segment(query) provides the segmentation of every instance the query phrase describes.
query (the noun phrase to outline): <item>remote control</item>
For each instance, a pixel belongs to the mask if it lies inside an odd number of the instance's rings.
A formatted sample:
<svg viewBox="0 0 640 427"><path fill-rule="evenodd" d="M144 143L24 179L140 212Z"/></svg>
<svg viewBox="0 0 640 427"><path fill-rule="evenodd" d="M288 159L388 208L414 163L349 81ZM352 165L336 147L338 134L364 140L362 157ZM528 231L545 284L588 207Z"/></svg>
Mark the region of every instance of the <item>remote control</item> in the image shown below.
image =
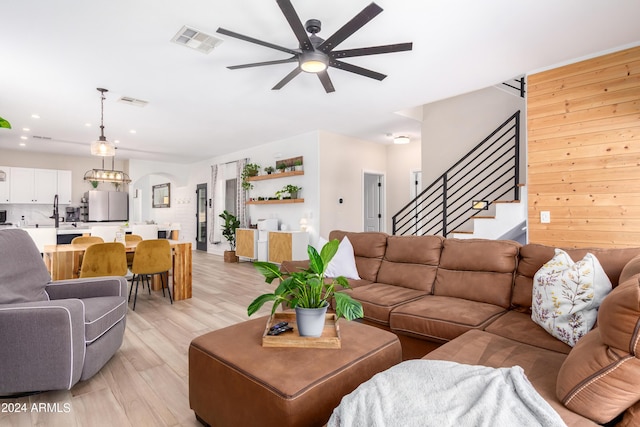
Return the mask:
<svg viewBox="0 0 640 427"><path fill-rule="evenodd" d="M277 323L270 327L270 330L275 330L283 327L288 325L288 322L283 322L285 321Z"/></svg>
<svg viewBox="0 0 640 427"><path fill-rule="evenodd" d="M288 325L275 329L271 329L268 333L268 335L278 335L284 332L293 330L293 327Z"/></svg>

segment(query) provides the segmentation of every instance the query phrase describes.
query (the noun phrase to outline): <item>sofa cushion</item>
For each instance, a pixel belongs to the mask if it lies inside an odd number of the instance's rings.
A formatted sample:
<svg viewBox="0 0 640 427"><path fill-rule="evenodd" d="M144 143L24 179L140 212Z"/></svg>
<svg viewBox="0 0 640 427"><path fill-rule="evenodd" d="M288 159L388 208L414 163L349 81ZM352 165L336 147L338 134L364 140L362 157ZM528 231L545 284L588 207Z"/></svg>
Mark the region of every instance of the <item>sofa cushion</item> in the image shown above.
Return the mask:
<svg viewBox="0 0 640 427"><path fill-rule="evenodd" d="M567 354L570 352L572 347L557 339L531 320L531 315L527 313L523 313L510 310L499 317L485 328L485 331L516 341L549 350Z"/></svg>
<svg viewBox="0 0 640 427"><path fill-rule="evenodd" d="M504 308L496 305L467 300L459 298L442 296L429 295L417 300L401 305L392 312L390 318L390 328L395 332L440 341L446 341L451 340L472 329L483 329L493 320L505 312Z"/></svg>
<svg viewBox="0 0 640 427"><path fill-rule="evenodd" d="M532 320L543 328L550 334L569 345L574 346L595 324L600 303L612 289L612 285L596 257L589 253L580 261L574 262L566 252L556 248L554 257L540 268L534 277L533 285Z"/></svg>
<svg viewBox="0 0 640 427"><path fill-rule="evenodd" d="M520 246L517 242L479 239L445 239L433 292L435 295L456 297L500 306L507 309L510 305L513 276L516 269L518 253Z"/></svg>
<svg viewBox="0 0 640 427"><path fill-rule="evenodd" d="M513 289L512 306L521 311L530 310L532 303L532 297L533 277L540 267L554 256L555 247L538 244L527 244L520 248L519 260ZM609 278L613 287L617 286L621 272L627 263L636 256L640 255L640 248L591 248L573 249L561 248L567 252L572 259L577 260L581 259L588 253L595 255Z"/></svg>
<svg viewBox="0 0 640 427"><path fill-rule="evenodd" d="M44 301L49 300L45 290L46 285L51 279L41 256L33 240L26 231L17 229L0 230L0 278L0 304L6 304L27 302Z"/></svg>
<svg viewBox="0 0 640 427"><path fill-rule="evenodd" d="M349 279L360 280L356 265L353 247L348 237L346 235L340 242L336 253L329 263L325 270L326 277L337 277L342 276ZM319 247L318 251L320 252L322 248L328 241L320 236L318 244Z"/></svg>
<svg viewBox="0 0 640 427"><path fill-rule="evenodd" d="M379 324L388 325L390 312L398 306L405 303L425 296L427 292L397 286L379 283L372 284L358 287L351 290L345 291L362 304L364 311L364 318Z"/></svg>
<svg viewBox="0 0 640 427"><path fill-rule="evenodd" d="M640 274L640 255L636 256L627 262L624 267L620 274L619 283L622 283L627 281L635 276Z"/></svg>
<svg viewBox="0 0 640 427"><path fill-rule="evenodd" d="M377 282L395 285L418 290L422 290L431 293L439 262L444 238L437 236L388 236L387 241L387 248L378 273Z"/></svg>
<svg viewBox="0 0 640 427"><path fill-rule="evenodd" d="M560 402L555 393L556 376L567 355L528 345L486 332L475 330L471 330L454 340L445 344L426 355L423 359L440 360L447 360L467 364L488 366L497 368L504 367L521 366L524 370L527 377L536 390L558 413L568 426L597 426L597 424L568 409Z"/></svg>
<svg viewBox="0 0 640 427"><path fill-rule="evenodd" d="M640 399L640 361L639 357L640 343L640 284L637 278L633 278L621 284L608 295L601 305L598 316L598 328L591 331L576 344L563 364L558 374L556 391L559 399L570 409L600 423L608 422Z"/></svg>
<svg viewBox="0 0 640 427"><path fill-rule="evenodd" d="M98 339L112 327L126 316L128 307L126 297L121 297L112 296L108 297L101 297L87 298L80 300L84 304L85 312L85 342L90 343Z"/></svg>
<svg viewBox="0 0 640 427"><path fill-rule="evenodd" d="M380 232L347 232L339 230L332 230L329 235L329 240L337 239L341 241L344 236L348 236L353 247L358 273L360 278L374 282L376 279L381 262L386 250L387 234Z"/></svg>

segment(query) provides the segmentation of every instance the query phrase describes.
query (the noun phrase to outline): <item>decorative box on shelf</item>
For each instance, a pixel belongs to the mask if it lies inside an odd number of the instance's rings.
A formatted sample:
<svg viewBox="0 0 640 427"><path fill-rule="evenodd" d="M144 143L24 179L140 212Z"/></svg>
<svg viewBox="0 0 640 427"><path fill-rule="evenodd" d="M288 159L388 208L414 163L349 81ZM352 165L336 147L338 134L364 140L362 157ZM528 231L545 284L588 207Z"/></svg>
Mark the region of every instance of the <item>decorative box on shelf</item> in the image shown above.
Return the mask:
<svg viewBox="0 0 640 427"><path fill-rule="evenodd" d="M320 337L304 337L299 335L296 323L296 314L293 312L277 312L268 319L262 339L262 347L287 347L337 349L341 348L341 340L339 327L335 313L326 313L324 329ZM288 322L290 326L293 326L293 330L277 335L268 335L271 326L283 321Z"/></svg>

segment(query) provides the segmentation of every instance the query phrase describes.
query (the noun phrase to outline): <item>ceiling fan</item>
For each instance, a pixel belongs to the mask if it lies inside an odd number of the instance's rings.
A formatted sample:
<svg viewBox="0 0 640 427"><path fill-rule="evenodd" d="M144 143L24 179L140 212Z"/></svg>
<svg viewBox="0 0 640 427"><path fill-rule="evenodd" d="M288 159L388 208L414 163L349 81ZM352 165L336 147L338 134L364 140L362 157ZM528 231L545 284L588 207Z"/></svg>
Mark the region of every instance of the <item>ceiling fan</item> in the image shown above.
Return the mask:
<svg viewBox="0 0 640 427"><path fill-rule="evenodd" d="M371 47L341 50L333 50L341 43L380 13L383 9L375 3L370 4L326 40L315 35L321 30L321 21L316 19L310 19L303 25L294 8L289 0L276 0L281 10L298 40L299 48L291 49L243 35L219 27L216 32L229 36L294 55L289 58L285 59L245 64L226 67L232 69L237 69L294 62L298 62L298 66L273 87L272 90L278 90L282 88L302 71L317 74L327 94L336 91L327 72L329 66L381 81L386 75L339 60L345 58L396 52L412 50L412 42Z"/></svg>

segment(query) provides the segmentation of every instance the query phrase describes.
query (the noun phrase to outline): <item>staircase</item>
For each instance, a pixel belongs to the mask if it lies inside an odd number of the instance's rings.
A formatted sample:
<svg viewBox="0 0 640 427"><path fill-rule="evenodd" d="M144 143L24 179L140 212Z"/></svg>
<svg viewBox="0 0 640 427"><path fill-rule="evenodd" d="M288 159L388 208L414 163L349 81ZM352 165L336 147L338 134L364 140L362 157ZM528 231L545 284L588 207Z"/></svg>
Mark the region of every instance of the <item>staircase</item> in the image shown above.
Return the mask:
<svg viewBox="0 0 640 427"><path fill-rule="evenodd" d="M517 111L483 140L392 217L392 235L424 235L428 234L459 237L514 238L508 236L523 234L523 228L526 223L526 200L521 200L521 186L519 180L520 146L520 111ZM498 221L504 224L497 226Z"/></svg>
<svg viewBox="0 0 640 427"><path fill-rule="evenodd" d="M455 230L451 233L453 238L467 239L474 238L497 239L505 239L514 240L524 244L526 240L527 200L527 190L525 186L521 186L520 191L520 200L499 200L492 203L489 209L471 217L471 229L467 230Z"/></svg>

